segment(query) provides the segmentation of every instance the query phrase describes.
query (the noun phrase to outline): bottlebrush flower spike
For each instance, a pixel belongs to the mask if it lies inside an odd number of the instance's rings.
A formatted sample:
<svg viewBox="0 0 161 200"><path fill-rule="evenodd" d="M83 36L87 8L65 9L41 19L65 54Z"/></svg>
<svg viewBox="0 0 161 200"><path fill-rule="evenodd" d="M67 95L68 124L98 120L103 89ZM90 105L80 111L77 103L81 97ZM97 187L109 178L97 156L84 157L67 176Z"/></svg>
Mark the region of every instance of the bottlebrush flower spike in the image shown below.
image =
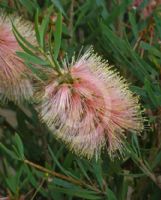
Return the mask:
<svg viewBox="0 0 161 200"><path fill-rule="evenodd" d="M94 155L99 156L101 149L107 147L110 156L113 156L117 152L121 153L124 142L125 134L125 130L135 131L139 132L143 130L143 122L142 113L138 101L138 97L131 93L125 80L109 66L108 62L104 61L101 57L96 54L94 54L92 49L90 49L78 60L72 62L70 66L64 61L64 70L61 75L54 76L45 87L42 96L41 112L40 114L42 119L59 139L65 142L69 148L77 154L91 159Z"/></svg>
<svg viewBox="0 0 161 200"><path fill-rule="evenodd" d="M29 99L33 94L33 91L32 86L29 80L26 76L29 72L22 60L16 55L17 50L18 51L22 51L12 31L12 26L11 19L15 26L22 36L28 40L33 43L34 41L34 37L31 24L27 22L26 22L19 17L14 15L7 16L1 9L0 11L0 98L2 101L9 100L13 101L17 103L21 103L21 101L25 99Z"/></svg>

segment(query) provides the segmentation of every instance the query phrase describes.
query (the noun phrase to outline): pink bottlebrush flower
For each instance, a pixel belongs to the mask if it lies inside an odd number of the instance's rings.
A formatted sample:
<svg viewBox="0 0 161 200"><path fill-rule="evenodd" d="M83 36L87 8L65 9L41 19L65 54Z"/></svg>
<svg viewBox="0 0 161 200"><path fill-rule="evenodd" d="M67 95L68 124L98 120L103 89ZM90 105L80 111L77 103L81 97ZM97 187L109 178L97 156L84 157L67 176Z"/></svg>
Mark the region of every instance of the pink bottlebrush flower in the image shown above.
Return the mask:
<svg viewBox="0 0 161 200"><path fill-rule="evenodd" d="M64 63L64 70L61 75L56 76L50 80L48 84L44 87L44 92L41 97L42 98L41 111L40 115L42 119L59 139L65 142L69 148L77 154L89 158L89 159L100 154L101 149L107 146L109 154L112 156L117 150L122 152L123 143L125 136L125 130L137 131L139 132L143 130L143 125L142 112L136 96L129 91L128 86L124 79L109 66L109 64L96 54L93 54L93 50L89 49L78 61L72 62L70 66Z"/></svg>
<svg viewBox="0 0 161 200"><path fill-rule="evenodd" d="M12 31L12 26L11 19L15 26L22 36L29 40L30 42L34 42L34 37L31 24L22 20L22 19L17 16L6 16L2 10L0 10L1 14L0 15L0 98L2 101L9 100L19 103L23 100L25 99L29 99L33 95L33 91L32 86L29 80L26 76L29 72L24 63L16 54L17 51L22 51Z"/></svg>

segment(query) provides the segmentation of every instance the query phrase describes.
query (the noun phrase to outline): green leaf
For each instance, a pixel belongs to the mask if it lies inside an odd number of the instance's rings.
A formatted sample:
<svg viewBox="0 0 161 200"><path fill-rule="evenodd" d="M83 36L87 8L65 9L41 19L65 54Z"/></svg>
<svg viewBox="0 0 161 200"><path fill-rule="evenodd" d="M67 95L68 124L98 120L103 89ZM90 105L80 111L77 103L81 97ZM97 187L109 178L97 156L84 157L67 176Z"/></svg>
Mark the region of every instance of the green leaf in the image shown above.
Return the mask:
<svg viewBox="0 0 161 200"><path fill-rule="evenodd" d="M46 17L45 15L45 18L43 18L42 24L41 24L39 29L40 31L39 30L40 38L40 45L45 51L45 34L46 34L50 19L50 16L53 9L53 6L52 6L48 9L48 13Z"/></svg>
<svg viewBox="0 0 161 200"><path fill-rule="evenodd" d="M160 50L159 50L153 46L152 46L149 44L142 41L140 44L140 47L144 49L144 50L148 50L150 54L152 54L160 58L161 58L161 54Z"/></svg>
<svg viewBox="0 0 161 200"><path fill-rule="evenodd" d="M101 38L99 35L99 42L102 48L106 51L110 49L113 53L115 60L123 66L128 66L128 71L129 69L132 73L134 75L144 83L144 77L146 77L149 79L151 79L149 72L152 68L150 66L146 65L146 69L145 66L146 62L142 63L140 56L134 51L132 49L130 45L127 40L122 40L124 39L120 38L108 28L108 26L101 24L102 29Z"/></svg>
<svg viewBox="0 0 161 200"><path fill-rule="evenodd" d="M66 16L66 14L60 0L51 0L55 6L59 11L60 12L65 16Z"/></svg>
<svg viewBox="0 0 161 200"><path fill-rule="evenodd" d="M14 194L18 194L19 190L20 186L21 188L20 184L22 184L21 180L20 179L24 171L24 165L22 165L16 170L16 174L15 175L11 174L10 176L6 177L5 182L6 180L6 183L10 189Z"/></svg>
<svg viewBox="0 0 161 200"><path fill-rule="evenodd" d="M53 183L58 186L61 186L65 188L72 188L76 186L72 184L71 183L61 179L54 177L53 179Z"/></svg>
<svg viewBox="0 0 161 200"><path fill-rule="evenodd" d="M136 17L134 9L133 12L129 12L129 22L130 20L132 30L136 40L138 37L138 29L137 28Z"/></svg>
<svg viewBox="0 0 161 200"><path fill-rule="evenodd" d="M32 169L32 172L28 165L24 165L25 171L27 175L28 179L32 186L35 186L33 187L37 188L37 183L36 178L37 177L33 176L34 172L34 169Z"/></svg>
<svg viewBox="0 0 161 200"><path fill-rule="evenodd" d="M48 146L49 151L52 157L52 158L61 171L68 176L72 176L74 178L78 178L76 177L69 171L64 168L58 160L54 154L50 146Z"/></svg>
<svg viewBox="0 0 161 200"><path fill-rule="evenodd" d="M86 171L85 166L84 168L84 163L82 163L82 161L78 159L76 159L77 163L79 167L79 168L83 174L89 182L91 181L89 176L87 172Z"/></svg>
<svg viewBox="0 0 161 200"><path fill-rule="evenodd" d="M45 61L38 57L31 55L28 54L24 52L16 52L16 53L19 57L23 59L28 63L36 64L41 65L47 65L47 63Z"/></svg>
<svg viewBox="0 0 161 200"><path fill-rule="evenodd" d="M101 14L104 19L106 19L108 17L108 13L106 5L106 1L104 0L96 0L96 4L102 8L102 10Z"/></svg>
<svg viewBox="0 0 161 200"><path fill-rule="evenodd" d="M141 153L139 144L137 136L134 132L132 135L132 146L135 152L136 154L137 152L138 157L141 157Z"/></svg>
<svg viewBox="0 0 161 200"><path fill-rule="evenodd" d="M32 72L39 81L46 80L48 79L46 78L48 78L46 74L38 68L34 66L30 63L25 62L25 64Z"/></svg>
<svg viewBox="0 0 161 200"><path fill-rule="evenodd" d="M16 132L14 139L15 146L18 151L18 153L21 159L24 159L25 158L24 153L24 149L22 141L18 134Z"/></svg>
<svg viewBox="0 0 161 200"><path fill-rule="evenodd" d="M17 192L18 186L17 185L17 181L15 177L13 176L11 176L5 179L7 185L12 192L12 193L16 194Z"/></svg>
<svg viewBox="0 0 161 200"><path fill-rule="evenodd" d="M107 24L109 24L115 21L117 19L115 18L121 17L118 15L123 15L126 10L127 6L128 8L129 2L128 0L125 0L123 1L119 4L116 4L118 5L114 7L114 8L108 17L106 21Z"/></svg>
<svg viewBox="0 0 161 200"><path fill-rule="evenodd" d="M15 36L21 47L25 50L24 48L25 44L27 49L28 46L28 48L33 50L37 50L37 48L35 47L29 42L20 34L16 28L12 22L12 24L13 32ZM22 46L20 45L23 44Z"/></svg>
<svg viewBox="0 0 161 200"><path fill-rule="evenodd" d="M38 43L41 44L40 37L39 23L39 9L36 10L35 19L35 30L36 38Z"/></svg>
<svg viewBox="0 0 161 200"><path fill-rule="evenodd" d="M81 198L88 200L100 200L98 199L102 200L102 197L100 196L95 192L90 191L83 189L82 189L78 187L74 186L71 188L63 188L55 186L52 183L52 187L51 185L50 187L53 192L54 189L54 191L67 194L67 195Z"/></svg>
<svg viewBox="0 0 161 200"><path fill-rule="evenodd" d="M151 167L152 165L152 169L154 169L157 165L161 164L161 152L160 150L152 163Z"/></svg>
<svg viewBox="0 0 161 200"><path fill-rule="evenodd" d="M27 8L28 12L32 15L34 10L38 7L38 4L33 1L29 0L19 0L24 7Z"/></svg>
<svg viewBox="0 0 161 200"><path fill-rule="evenodd" d="M93 163L93 173L94 173L101 188L103 187L103 178L102 173L101 160L99 159L98 161Z"/></svg>
<svg viewBox="0 0 161 200"><path fill-rule="evenodd" d="M54 33L54 58L57 60L60 49L61 44L62 32L62 16L60 12L57 17L56 26L56 31Z"/></svg>
<svg viewBox="0 0 161 200"><path fill-rule="evenodd" d="M140 96L145 97L143 98L147 98L147 95L145 90L144 89L137 86L133 86L133 85L129 87L131 91L139 95Z"/></svg>
<svg viewBox="0 0 161 200"><path fill-rule="evenodd" d="M157 96L155 92L152 87L153 87L153 86L149 80L147 79L146 78L144 83L145 85L145 90L146 90L149 97L155 108L156 107L159 105L160 105L160 100L161 99L157 98Z"/></svg>
<svg viewBox="0 0 161 200"><path fill-rule="evenodd" d="M17 155L12 151L10 150L1 143L0 144L0 149L3 151L9 156L14 159L18 160L19 159Z"/></svg>
<svg viewBox="0 0 161 200"><path fill-rule="evenodd" d="M34 55L34 52L32 51L24 45L24 43L20 40L16 34L15 35L16 39L22 49L26 52L31 55Z"/></svg>
<svg viewBox="0 0 161 200"><path fill-rule="evenodd" d="M109 188L108 187L106 192L107 194L107 199L110 200L117 200L117 199L115 195L111 189Z"/></svg>

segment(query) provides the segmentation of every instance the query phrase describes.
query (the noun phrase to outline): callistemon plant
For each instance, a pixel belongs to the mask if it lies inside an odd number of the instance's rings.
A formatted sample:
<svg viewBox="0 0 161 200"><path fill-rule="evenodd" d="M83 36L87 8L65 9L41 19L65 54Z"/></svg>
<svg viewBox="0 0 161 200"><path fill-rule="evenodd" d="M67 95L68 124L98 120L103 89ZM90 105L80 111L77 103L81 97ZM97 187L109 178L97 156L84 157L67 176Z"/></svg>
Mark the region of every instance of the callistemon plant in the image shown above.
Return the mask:
<svg viewBox="0 0 161 200"><path fill-rule="evenodd" d="M17 103L21 103L24 99L28 99L33 95L33 91L32 86L29 80L26 76L29 72L24 63L17 55L16 52L18 51L22 51L13 33L12 28L12 22L16 28L20 33L22 36L28 40L33 43L34 41L34 33L32 30L32 26L30 23L23 20L19 17L15 15L6 15L1 9L0 11L0 100L2 101L9 100L13 101Z"/></svg>
<svg viewBox="0 0 161 200"><path fill-rule="evenodd" d="M122 153L123 149L125 136L125 131L134 131L139 132L143 130L143 123L142 112L138 101L138 97L133 94L129 90L126 82L109 64L96 54L94 54L92 49L90 48L84 55L77 60L73 60L71 64L64 62L63 69L59 70L58 73L52 72L48 83L44 88L44 90L41 94L41 112L40 114L42 119L48 126L55 136L63 141L73 151L80 156L84 156L90 159L94 156L99 157L101 150L107 148L109 155L112 156L118 152Z"/></svg>

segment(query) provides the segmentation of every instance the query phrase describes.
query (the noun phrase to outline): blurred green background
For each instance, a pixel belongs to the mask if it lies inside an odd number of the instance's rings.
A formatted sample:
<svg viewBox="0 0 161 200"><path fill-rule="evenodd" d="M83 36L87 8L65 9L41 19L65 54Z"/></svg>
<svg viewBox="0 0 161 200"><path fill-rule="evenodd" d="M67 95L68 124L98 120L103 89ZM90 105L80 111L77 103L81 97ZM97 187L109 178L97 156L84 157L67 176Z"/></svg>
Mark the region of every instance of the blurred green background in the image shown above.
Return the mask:
<svg viewBox="0 0 161 200"><path fill-rule="evenodd" d="M17 12L25 18L35 23L36 10L39 10L37 18L40 25L47 17L52 4L48 26L53 30L54 37L53 41L56 45L55 51L58 55L58 60L62 60L67 53L70 60L74 52L79 52L82 46L86 48L92 45L97 52L110 62L111 65L115 65L119 72L127 79L130 84L130 89L140 96L140 100L145 110L145 115L149 122L145 126L145 131L139 135L132 133L128 133L127 142L127 152L124 158L111 160L105 151L97 162L94 158L91 162L77 156L65 148L63 144L55 139L44 124L41 123L35 110L33 104L26 104L22 106L17 106L11 102L6 105L0 105L0 197L7 197L12 200L77 200L81 199L124 200L161 200L161 84L161 2L156 0L145 0L141 1L123 0L0 0L0 7L10 13ZM63 16L61 22L59 16ZM32 59L31 61L39 62Z"/></svg>

